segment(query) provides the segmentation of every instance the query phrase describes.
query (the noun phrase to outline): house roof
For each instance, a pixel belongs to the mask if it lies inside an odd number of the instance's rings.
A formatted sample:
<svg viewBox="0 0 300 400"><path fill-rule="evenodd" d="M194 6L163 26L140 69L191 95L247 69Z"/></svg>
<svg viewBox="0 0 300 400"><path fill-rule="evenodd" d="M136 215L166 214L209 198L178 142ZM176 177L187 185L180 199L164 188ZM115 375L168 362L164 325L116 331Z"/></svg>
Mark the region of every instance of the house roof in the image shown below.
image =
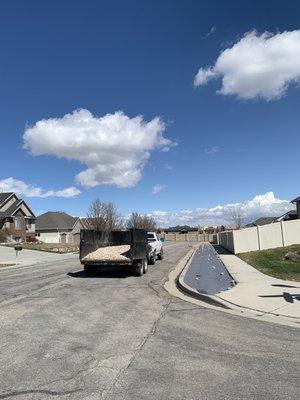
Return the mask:
<svg viewBox="0 0 300 400"><path fill-rule="evenodd" d="M292 200L291 199L291 203L295 203L294 204L298 202L300 202L300 196L296 198Z"/></svg>
<svg viewBox="0 0 300 400"><path fill-rule="evenodd" d="M49 211L37 217L36 222L36 230L49 230L56 229L67 230L71 230L74 226L76 222L78 219L78 217L73 217L63 212L53 212Z"/></svg>
<svg viewBox="0 0 300 400"><path fill-rule="evenodd" d="M261 217L259 218L253 222L252 223L251 225L259 226L269 224L274 222L279 218L277 217Z"/></svg>
<svg viewBox="0 0 300 400"><path fill-rule="evenodd" d="M183 226L178 225L177 226L171 227L164 229L165 232L173 232L188 231L186 232L198 231L198 228L196 227L191 227L187 225L181 225Z"/></svg>
<svg viewBox="0 0 300 400"><path fill-rule="evenodd" d="M297 219L297 215L298 215L296 210L291 210L282 215L277 219L279 221L293 219Z"/></svg>
<svg viewBox="0 0 300 400"><path fill-rule="evenodd" d="M21 205L23 201L21 200L14 202L8 209L3 212L5 215L10 216L18 210L18 209Z"/></svg>
<svg viewBox="0 0 300 400"><path fill-rule="evenodd" d="M92 225L91 222L91 218L80 218L81 221L83 226L84 226L85 229L91 229Z"/></svg>
<svg viewBox="0 0 300 400"><path fill-rule="evenodd" d="M0 193L0 206L14 194L13 192L2 192L4 193Z"/></svg>
<svg viewBox="0 0 300 400"><path fill-rule="evenodd" d="M34 214L25 202L26 201L17 198L17 195L16 198L17 200L4 211L0 212L0 216L3 217L7 217L12 216L19 210L22 205L23 204L24 204L32 215L33 218L35 218L35 216ZM13 195L16 195L13 193L0 193L0 206L5 204L4 203ZM5 199L2 202L1 204L1 199ZM5 195L6 196L1 196L1 195Z"/></svg>

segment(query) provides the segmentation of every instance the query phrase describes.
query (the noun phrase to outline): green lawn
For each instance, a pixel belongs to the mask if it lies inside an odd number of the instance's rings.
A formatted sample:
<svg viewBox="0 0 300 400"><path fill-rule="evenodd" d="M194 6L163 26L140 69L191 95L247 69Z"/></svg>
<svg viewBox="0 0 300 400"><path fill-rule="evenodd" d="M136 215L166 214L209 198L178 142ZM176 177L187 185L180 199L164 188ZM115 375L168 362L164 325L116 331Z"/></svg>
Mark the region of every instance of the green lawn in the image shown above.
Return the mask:
<svg viewBox="0 0 300 400"><path fill-rule="evenodd" d="M287 280L300 281L300 262L291 261L287 261L283 259L285 254L292 251L300 251L300 245L291 245L293 246L283 247L268 250L256 251L245 253L241 253L236 255L246 262L259 270L263 273L277 278Z"/></svg>

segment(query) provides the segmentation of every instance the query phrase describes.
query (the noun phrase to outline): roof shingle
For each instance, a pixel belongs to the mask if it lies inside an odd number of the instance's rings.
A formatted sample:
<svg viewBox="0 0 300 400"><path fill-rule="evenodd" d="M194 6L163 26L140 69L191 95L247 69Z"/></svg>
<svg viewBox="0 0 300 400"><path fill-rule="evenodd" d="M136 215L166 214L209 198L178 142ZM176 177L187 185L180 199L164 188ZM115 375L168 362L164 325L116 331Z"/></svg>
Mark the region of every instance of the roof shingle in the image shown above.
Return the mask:
<svg viewBox="0 0 300 400"><path fill-rule="evenodd" d="M12 195L14 194L11 192L2 192L4 193L0 193L0 206Z"/></svg>
<svg viewBox="0 0 300 400"><path fill-rule="evenodd" d="M77 217L73 217L63 212L51 212L49 211L37 217L36 222L36 230L41 230L62 229L71 230L73 227L78 218Z"/></svg>

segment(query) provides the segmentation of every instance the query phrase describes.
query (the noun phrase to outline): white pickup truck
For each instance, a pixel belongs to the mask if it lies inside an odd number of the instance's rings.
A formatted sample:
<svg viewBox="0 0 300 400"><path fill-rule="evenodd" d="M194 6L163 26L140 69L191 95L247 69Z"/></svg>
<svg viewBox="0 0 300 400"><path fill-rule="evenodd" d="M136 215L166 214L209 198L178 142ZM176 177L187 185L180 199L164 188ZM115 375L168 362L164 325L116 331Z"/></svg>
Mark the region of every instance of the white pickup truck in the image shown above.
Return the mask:
<svg viewBox="0 0 300 400"><path fill-rule="evenodd" d="M154 232L147 232L147 239L150 250L149 252L148 259L149 264L153 264L154 265L157 259L162 261L163 257L163 245L162 241L158 239L157 234Z"/></svg>

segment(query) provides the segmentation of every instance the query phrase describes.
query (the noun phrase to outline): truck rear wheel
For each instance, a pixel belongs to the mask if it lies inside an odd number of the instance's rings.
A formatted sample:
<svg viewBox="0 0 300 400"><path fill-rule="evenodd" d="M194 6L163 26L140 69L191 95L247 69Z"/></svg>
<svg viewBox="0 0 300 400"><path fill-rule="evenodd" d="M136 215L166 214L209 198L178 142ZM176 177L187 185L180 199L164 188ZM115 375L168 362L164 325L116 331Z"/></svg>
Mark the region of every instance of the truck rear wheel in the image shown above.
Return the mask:
<svg viewBox="0 0 300 400"><path fill-rule="evenodd" d="M154 265L155 265L156 260L157 256L155 250L153 254L150 258L149 263L149 264Z"/></svg>
<svg viewBox="0 0 300 400"><path fill-rule="evenodd" d="M163 250L162 248L160 253L159 253L157 258L159 259L157 260L163 260L164 257Z"/></svg>

